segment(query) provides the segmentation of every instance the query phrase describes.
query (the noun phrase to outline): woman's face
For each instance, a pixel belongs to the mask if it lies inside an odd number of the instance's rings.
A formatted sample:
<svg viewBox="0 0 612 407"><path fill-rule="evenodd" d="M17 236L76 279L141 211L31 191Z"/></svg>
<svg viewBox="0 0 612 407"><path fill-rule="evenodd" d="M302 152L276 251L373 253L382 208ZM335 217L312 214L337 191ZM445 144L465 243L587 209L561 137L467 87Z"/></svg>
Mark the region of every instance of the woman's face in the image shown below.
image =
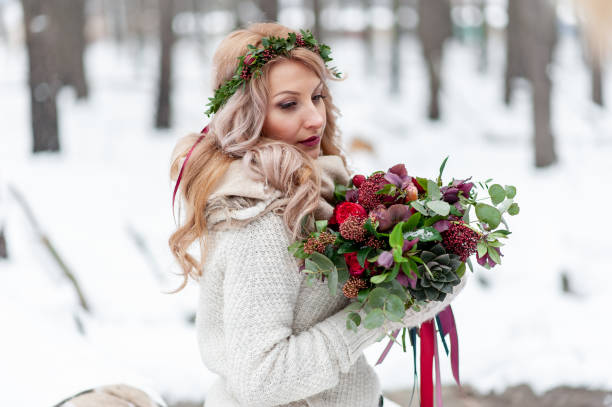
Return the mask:
<svg viewBox="0 0 612 407"><path fill-rule="evenodd" d="M266 137L295 145L315 160L320 154L320 144L326 122L326 107L323 100L323 83L317 75L303 64L292 60L286 60L273 64L268 73L268 104L263 129L263 133Z"/></svg>

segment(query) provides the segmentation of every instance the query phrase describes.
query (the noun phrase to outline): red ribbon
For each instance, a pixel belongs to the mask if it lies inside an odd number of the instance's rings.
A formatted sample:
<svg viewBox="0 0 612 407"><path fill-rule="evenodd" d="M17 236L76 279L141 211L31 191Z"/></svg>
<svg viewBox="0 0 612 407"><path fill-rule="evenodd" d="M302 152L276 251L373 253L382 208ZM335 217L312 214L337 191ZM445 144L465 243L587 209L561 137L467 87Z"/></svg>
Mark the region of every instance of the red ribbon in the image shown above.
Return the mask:
<svg viewBox="0 0 612 407"><path fill-rule="evenodd" d="M208 125L202 129L201 134L197 140L193 145L186 156L184 161L182 165L176 182L173 194L172 204L173 212L174 214L174 207L175 199L182 177L186 164L189 158L196 146L203 138L206 133L208 133L209 128Z"/></svg>
<svg viewBox="0 0 612 407"><path fill-rule="evenodd" d="M421 345L420 360L420 370L421 376L420 380L421 386L421 407L433 407L433 389L433 361L435 350L434 351L435 331L432 319L423 323L420 328L420 333L419 333Z"/></svg>

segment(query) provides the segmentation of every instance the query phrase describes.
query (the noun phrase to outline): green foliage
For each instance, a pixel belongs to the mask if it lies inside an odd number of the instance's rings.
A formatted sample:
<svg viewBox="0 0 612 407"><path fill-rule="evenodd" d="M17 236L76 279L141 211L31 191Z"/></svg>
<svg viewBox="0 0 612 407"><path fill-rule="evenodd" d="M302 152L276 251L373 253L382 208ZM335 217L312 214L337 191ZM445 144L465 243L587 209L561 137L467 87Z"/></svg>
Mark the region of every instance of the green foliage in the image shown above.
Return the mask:
<svg viewBox="0 0 612 407"><path fill-rule="evenodd" d="M431 200L433 201L428 201L426 204L427 207L439 215L444 216L448 216L450 212L450 206L447 202L440 200Z"/></svg>
<svg viewBox="0 0 612 407"><path fill-rule="evenodd" d="M367 315L364 320L364 327L368 329L374 329L380 327L384 323L385 317L383 310L379 308L375 308L370 312Z"/></svg>
<svg viewBox="0 0 612 407"><path fill-rule="evenodd" d="M487 223L492 230L498 227L501 221L501 215L498 209L490 205L483 203L477 203L475 208L476 215L481 222Z"/></svg>
<svg viewBox="0 0 612 407"><path fill-rule="evenodd" d="M508 209L508 214L511 214L509 215L514 216L518 214L520 210L520 209L517 203L512 203Z"/></svg>
<svg viewBox="0 0 612 407"><path fill-rule="evenodd" d="M315 220L316 230L319 232L323 232L326 230L328 223L328 221L326 220L317 220L316 222Z"/></svg>
<svg viewBox="0 0 612 407"><path fill-rule="evenodd" d="M506 197L506 193L504 189L501 185L497 184L493 184L495 185L490 186L488 191L493 205L497 205L503 201Z"/></svg>

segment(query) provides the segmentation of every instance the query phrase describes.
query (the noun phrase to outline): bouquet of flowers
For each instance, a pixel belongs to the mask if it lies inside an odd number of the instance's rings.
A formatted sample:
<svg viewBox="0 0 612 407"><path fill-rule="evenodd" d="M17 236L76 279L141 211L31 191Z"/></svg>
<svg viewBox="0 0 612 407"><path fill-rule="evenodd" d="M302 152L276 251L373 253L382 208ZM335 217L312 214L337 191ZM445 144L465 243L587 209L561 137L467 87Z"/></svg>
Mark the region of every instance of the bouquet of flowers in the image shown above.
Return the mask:
<svg viewBox="0 0 612 407"><path fill-rule="evenodd" d="M431 179L409 176L403 163L393 166L387 172L377 171L369 176L355 175L348 185L336 185L335 191L336 205L331 219L316 221L316 229L308 239L296 242L289 247L291 253L304 261L303 272L308 274L308 284L316 279L327 280L330 293L334 296L340 286L346 297L354 299L347 315L347 328L355 331L362 322L358 311L365 310L364 327L370 329L379 328L386 320L399 322L410 307L417 311L426 302L443 300L459 282L468 267L473 271L471 257L475 254L477 263L489 269L501 263L501 241L511 235L504 215L517 215L520 208L515 201L516 187L508 185L491 184L491 179L484 182L472 182L468 179L454 179L447 184L441 180L448 156L441 165L437 179ZM479 197L479 192L485 192L484 197Z"/></svg>

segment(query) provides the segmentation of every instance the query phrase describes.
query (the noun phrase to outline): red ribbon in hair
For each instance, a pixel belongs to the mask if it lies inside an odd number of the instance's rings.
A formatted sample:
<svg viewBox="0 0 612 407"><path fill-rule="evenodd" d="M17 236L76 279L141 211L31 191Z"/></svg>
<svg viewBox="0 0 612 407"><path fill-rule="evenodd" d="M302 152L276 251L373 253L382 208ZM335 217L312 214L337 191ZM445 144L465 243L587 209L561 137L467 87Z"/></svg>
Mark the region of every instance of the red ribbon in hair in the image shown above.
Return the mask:
<svg viewBox="0 0 612 407"><path fill-rule="evenodd" d="M176 194L181 181L184 169L190 156L197 145L204 137L206 133L208 133L209 128L208 125L201 131L201 134L197 140L193 145L186 156L184 161L182 165L176 182L173 194L172 204L173 212L174 214L174 206Z"/></svg>

